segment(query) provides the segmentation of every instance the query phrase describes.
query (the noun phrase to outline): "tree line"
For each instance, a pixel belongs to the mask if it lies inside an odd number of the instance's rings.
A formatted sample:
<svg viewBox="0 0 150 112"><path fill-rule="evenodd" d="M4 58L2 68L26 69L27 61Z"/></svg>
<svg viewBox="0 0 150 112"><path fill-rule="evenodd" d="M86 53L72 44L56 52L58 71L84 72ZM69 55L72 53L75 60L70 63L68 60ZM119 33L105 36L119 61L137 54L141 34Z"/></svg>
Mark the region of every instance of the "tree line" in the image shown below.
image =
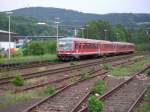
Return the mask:
<svg viewBox="0 0 150 112"><path fill-rule="evenodd" d="M28 36L26 35L34 36L38 35L39 36L52 36L56 35L56 24L53 23L53 24L46 21L43 21L31 16L19 16L11 15L11 25L10 29L11 27L11 32L14 32L18 34L16 35ZM0 28L1 30L5 30L8 31L9 22L8 17L5 13L0 13ZM61 29L59 29L60 36L61 35L70 34L70 33L65 30ZM37 23L42 22L47 24L44 25L40 25Z"/></svg>
<svg viewBox="0 0 150 112"><path fill-rule="evenodd" d="M97 21L92 21L85 24L83 32L81 30L78 34L79 38L80 37L84 36L84 38L96 39L107 40L113 41L128 42L135 43L137 45L138 49L143 50L150 50L150 36L148 30L145 30L146 28L150 26L150 25L142 25L141 27L137 28L129 27L127 28L120 24L118 24L114 26L109 23L110 22L99 20L95 20Z"/></svg>
<svg viewBox="0 0 150 112"><path fill-rule="evenodd" d="M113 25L110 22L106 21L99 20L95 20L87 23L84 25L83 35L81 30L78 34L79 38L80 37L84 36L84 38L99 39L105 40L116 41L131 42L136 44L138 49L141 50L150 50L150 35L146 32L145 28L146 28L150 27L150 24L144 25L138 28L130 27L125 27L122 25L121 24ZM52 35L56 35L56 29L55 25L51 24L44 26L38 26L38 24L36 24L40 21L38 19L34 17L24 16L16 16L12 15L11 18L11 31L15 32L19 35L34 35L43 36ZM26 55L39 54L37 53L31 53L32 51L30 51L32 47L34 48L38 47L36 46L44 45L41 41L38 42L32 42L28 43L28 47L26 43L24 47L24 54ZM0 13L0 29L7 30L8 30L8 15L7 17L4 13ZM64 29L64 30L60 28L59 31L59 35L66 36L71 36L74 34L73 33L68 31ZM39 48L37 49L41 49L41 54L47 53L46 50L42 50L45 49L46 48ZM53 51L51 52L54 52L54 46L52 47ZM34 51L32 52L36 52L36 50L32 50ZM46 43L45 45L46 45L50 43ZM50 49L52 48L48 48L46 49ZM39 43L38 45L36 44ZM49 47L51 46L46 46Z"/></svg>

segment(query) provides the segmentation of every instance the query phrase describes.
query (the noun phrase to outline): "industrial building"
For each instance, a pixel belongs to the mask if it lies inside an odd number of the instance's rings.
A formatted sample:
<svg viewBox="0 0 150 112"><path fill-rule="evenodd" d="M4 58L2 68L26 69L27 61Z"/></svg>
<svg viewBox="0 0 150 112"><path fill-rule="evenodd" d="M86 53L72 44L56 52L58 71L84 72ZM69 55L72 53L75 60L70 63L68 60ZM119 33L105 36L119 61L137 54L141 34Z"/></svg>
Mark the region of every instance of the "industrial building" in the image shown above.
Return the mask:
<svg viewBox="0 0 150 112"><path fill-rule="evenodd" d="M0 49L2 49L7 50L9 47L9 32L8 31L0 30ZM14 48L16 46L16 42L17 40L15 36L16 36L16 33L10 32L11 38L10 44L10 48Z"/></svg>

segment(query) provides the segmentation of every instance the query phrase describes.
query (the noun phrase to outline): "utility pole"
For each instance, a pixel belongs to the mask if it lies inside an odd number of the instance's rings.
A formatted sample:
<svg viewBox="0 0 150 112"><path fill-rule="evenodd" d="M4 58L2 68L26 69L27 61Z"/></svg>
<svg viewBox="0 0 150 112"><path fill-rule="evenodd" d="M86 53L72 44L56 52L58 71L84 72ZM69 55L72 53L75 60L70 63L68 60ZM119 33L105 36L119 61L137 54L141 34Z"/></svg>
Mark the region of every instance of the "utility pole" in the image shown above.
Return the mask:
<svg viewBox="0 0 150 112"><path fill-rule="evenodd" d="M11 50L10 52L11 44L11 30L10 32L11 28L11 14L14 12L6 12L7 15L8 13L9 25L9 43L8 56L9 61L11 58Z"/></svg>
<svg viewBox="0 0 150 112"><path fill-rule="evenodd" d="M75 26L74 33L75 38L77 35L77 30Z"/></svg>
<svg viewBox="0 0 150 112"><path fill-rule="evenodd" d="M56 19L55 17L56 21L55 20L56 28L56 41L57 45L56 43L58 49L58 45L59 35L59 26L60 22L57 20L61 19L57 17Z"/></svg>
<svg viewBox="0 0 150 112"><path fill-rule="evenodd" d="M87 39L88 37L88 29L89 25L86 25L87 33Z"/></svg>
<svg viewBox="0 0 150 112"><path fill-rule="evenodd" d="M106 29L104 30L105 34L105 39L106 41L106 36L107 30Z"/></svg>
<svg viewBox="0 0 150 112"><path fill-rule="evenodd" d="M118 37L119 37L119 33L117 31L116 36L117 34L117 42L119 40Z"/></svg>
<svg viewBox="0 0 150 112"><path fill-rule="evenodd" d="M82 38L84 38L84 28L80 28L82 31Z"/></svg>

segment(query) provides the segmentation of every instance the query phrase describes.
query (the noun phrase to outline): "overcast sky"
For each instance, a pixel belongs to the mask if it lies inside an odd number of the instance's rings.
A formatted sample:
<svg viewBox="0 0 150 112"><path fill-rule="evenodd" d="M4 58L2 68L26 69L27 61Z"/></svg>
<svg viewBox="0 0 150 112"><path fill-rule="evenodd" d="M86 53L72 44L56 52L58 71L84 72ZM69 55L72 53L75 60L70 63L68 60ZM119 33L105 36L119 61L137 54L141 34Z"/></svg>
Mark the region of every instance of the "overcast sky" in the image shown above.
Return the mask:
<svg viewBox="0 0 150 112"><path fill-rule="evenodd" d="M60 8L71 9L83 12L90 13L97 13L101 14L110 13L150 13L150 0L1 0L0 3L0 12L2 11L6 11L20 8L29 7L34 7L38 6L43 7L53 7Z"/></svg>

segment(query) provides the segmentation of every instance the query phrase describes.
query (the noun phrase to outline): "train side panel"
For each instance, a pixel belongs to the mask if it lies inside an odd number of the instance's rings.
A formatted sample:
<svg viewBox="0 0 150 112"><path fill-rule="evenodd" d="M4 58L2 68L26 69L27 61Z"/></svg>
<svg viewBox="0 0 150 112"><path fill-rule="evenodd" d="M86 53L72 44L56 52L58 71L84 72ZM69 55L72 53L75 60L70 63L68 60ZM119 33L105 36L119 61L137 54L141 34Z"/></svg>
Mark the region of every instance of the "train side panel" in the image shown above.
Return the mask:
<svg viewBox="0 0 150 112"><path fill-rule="evenodd" d="M63 60L67 60L77 58L79 58L83 56L95 56L104 55L114 54L127 53L134 52L134 44L130 43L122 42L113 42L102 40L85 39L81 38L63 38L65 39L60 39L59 46L57 50L58 56L59 58Z"/></svg>

